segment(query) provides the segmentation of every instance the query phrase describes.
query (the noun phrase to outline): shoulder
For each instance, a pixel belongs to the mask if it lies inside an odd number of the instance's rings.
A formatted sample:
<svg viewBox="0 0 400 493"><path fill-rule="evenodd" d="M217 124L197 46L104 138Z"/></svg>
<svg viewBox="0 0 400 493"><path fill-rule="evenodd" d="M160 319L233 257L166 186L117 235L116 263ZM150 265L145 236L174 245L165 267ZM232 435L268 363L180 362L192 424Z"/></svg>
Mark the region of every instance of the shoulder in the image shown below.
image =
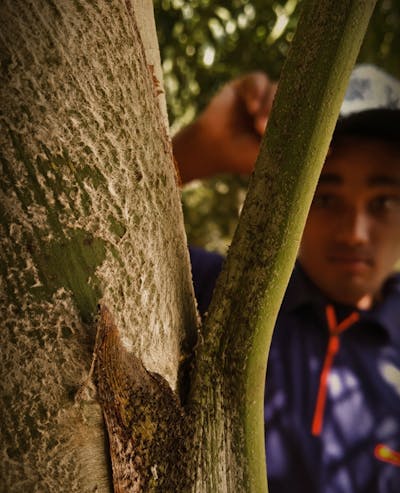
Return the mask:
<svg viewBox="0 0 400 493"><path fill-rule="evenodd" d="M202 316L207 310L210 302L217 278L222 268L223 261L224 259L222 255L207 251L201 248L190 246L189 250L192 269L192 275L196 299L198 304L199 310Z"/></svg>

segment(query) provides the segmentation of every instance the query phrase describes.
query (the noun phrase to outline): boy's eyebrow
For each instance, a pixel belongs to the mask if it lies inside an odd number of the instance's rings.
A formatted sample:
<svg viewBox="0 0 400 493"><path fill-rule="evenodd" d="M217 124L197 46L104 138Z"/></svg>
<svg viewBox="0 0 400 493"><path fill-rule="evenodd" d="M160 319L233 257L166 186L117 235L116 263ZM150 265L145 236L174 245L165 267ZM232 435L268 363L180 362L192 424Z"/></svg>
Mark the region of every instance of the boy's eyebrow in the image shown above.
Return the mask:
<svg viewBox="0 0 400 493"><path fill-rule="evenodd" d="M383 175L374 175L370 177L369 177L367 182L369 186L385 186L400 187L400 177L398 176L390 176L382 174Z"/></svg>
<svg viewBox="0 0 400 493"><path fill-rule="evenodd" d="M396 176L383 174L378 174L367 177L367 186L389 186L393 187L400 188L400 176ZM319 180L318 184L328 184L339 185L343 183L343 178L339 174L333 173L322 173Z"/></svg>
<svg viewBox="0 0 400 493"><path fill-rule="evenodd" d="M343 179L338 174L332 173L322 173L319 179L319 184L339 184L343 183Z"/></svg>

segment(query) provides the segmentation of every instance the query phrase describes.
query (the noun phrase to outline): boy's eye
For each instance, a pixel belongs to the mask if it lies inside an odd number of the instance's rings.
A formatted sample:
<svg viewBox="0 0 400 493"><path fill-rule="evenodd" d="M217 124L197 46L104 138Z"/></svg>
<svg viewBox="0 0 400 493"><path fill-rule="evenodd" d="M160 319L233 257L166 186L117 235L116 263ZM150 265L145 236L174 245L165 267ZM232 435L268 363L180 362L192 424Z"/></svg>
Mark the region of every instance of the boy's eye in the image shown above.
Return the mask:
<svg viewBox="0 0 400 493"><path fill-rule="evenodd" d="M400 212L400 196L381 195L375 198L371 201L369 205L369 209L371 213L376 214L388 212Z"/></svg>
<svg viewBox="0 0 400 493"><path fill-rule="evenodd" d="M312 204L313 208L324 209L332 209L337 207L339 203L339 202L338 198L334 195L331 194L317 193L314 198Z"/></svg>

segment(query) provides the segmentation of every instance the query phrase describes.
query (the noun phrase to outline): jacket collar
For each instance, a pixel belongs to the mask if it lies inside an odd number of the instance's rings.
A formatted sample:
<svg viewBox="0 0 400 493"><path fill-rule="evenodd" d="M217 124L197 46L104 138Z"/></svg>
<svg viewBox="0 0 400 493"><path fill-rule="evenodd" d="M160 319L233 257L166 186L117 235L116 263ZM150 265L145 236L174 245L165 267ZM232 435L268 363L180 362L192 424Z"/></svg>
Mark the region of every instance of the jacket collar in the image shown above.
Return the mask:
<svg viewBox="0 0 400 493"><path fill-rule="evenodd" d="M400 347L400 274L393 274L386 282L382 291L382 300L377 303L371 310L360 310L360 322L367 322L373 325L377 325L384 330L393 342ZM297 261L287 288L281 310L285 312L291 312L307 305L312 306L318 310L333 302L327 298L308 277ZM337 303L332 303L338 311L346 313L354 310L353 308L344 306Z"/></svg>

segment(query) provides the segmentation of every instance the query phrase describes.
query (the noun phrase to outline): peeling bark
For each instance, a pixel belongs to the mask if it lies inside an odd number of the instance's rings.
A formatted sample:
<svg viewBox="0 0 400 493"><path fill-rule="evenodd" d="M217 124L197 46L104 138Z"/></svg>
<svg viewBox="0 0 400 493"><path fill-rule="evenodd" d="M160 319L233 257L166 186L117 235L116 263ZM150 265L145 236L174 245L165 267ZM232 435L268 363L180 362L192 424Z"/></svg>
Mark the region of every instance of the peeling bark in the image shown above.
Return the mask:
<svg viewBox="0 0 400 493"><path fill-rule="evenodd" d="M184 469L189 460L188 452L193 442L192 437L193 423L190 427L190 419L182 407L176 394L161 375L147 371L139 359L127 352L121 344L118 331L107 308L101 307L97 328L97 338L94 355L95 361L95 378L109 436L114 488L114 492L183 492L189 490L190 480Z"/></svg>

